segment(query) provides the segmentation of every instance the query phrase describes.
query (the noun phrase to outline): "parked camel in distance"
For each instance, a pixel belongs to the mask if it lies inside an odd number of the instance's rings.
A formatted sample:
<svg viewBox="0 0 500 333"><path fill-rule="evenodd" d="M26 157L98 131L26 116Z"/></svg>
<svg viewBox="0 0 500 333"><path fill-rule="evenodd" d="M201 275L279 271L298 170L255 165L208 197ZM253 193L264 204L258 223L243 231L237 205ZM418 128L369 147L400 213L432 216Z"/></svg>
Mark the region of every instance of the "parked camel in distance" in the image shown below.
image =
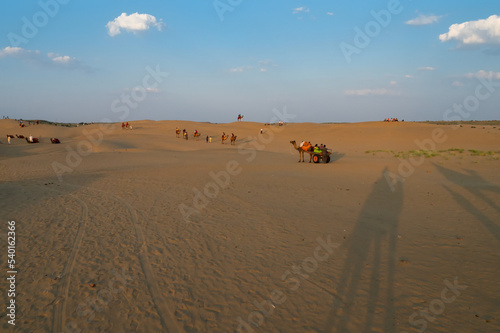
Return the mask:
<svg viewBox="0 0 500 333"><path fill-rule="evenodd" d="M308 153L310 155L310 159L309 163L311 163L313 154L313 152L308 150L308 149L310 146L310 144L306 146L302 147L298 147L295 140L290 141L290 142L293 146L299 153L299 161L297 162L304 162L304 157L305 153ZM305 148L307 149L302 149Z"/></svg>

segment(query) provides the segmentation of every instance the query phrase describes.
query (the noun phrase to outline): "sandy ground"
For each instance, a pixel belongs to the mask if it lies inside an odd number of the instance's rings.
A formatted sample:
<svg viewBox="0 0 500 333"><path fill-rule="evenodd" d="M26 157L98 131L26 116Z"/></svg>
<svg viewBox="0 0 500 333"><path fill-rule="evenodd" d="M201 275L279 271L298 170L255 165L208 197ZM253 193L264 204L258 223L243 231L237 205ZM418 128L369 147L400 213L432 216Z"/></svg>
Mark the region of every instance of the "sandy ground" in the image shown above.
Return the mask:
<svg viewBox="0 0 500 333"><path fill-rule="evenodd" d="M0 243L3 272L1 330L20 332L424 332L500 332L500 134L498 126L442 126L416 123L290 124L280 127L247 122L218 124L166 121L133 122L133 131L94 125L72 128L41 125L19 128L15 120L1 120L0 125ZM8 294L7 239L8 221L16 221L15 327L9 324L6 307L12 298ZM330 164L298 163L298 154L289 140L320 142L335 150ZM37 145L15 138L8 145L5 134L33 135L41 140ZM237 134L236 145L220 144L221 131ZM433 150L437 157L408 156L410 150ZM176 126L190 133L188 141L175 137ZM196 128L202 135L198 141L190 136ZM50 144L49 137L58 137L63 144ZM212 143L205 143L206 134L213 137ZM403 159L393 156L403 151Z"/></svg>

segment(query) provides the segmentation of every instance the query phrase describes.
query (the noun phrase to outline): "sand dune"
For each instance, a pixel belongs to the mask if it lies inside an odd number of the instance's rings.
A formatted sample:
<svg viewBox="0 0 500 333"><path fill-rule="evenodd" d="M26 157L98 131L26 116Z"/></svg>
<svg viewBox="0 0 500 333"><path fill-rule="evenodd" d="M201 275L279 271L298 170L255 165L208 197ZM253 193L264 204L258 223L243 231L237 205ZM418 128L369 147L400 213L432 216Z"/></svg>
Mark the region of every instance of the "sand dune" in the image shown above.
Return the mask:
<svg viewBox="0 0 500 333"><path fill-rule="evenodd" d="M16 221L16 332L380 332L500 332L500 288L497 281L500 274L500 161L500 131L498 126L438 125L420 123L290 124L281 127L249 122L215 124L180 121L132 121L133 131L99 124L70 128L48 125L19 128L14 120L0 120L0 180L2 239L7 239L7 221ZM289 140L326 144L335 151L330 164L298 163L298 154ZM42 141L38 144L29 144L23 139L12 139L9 146L5 134L33 135ZM237 134L236 145L221 144L221 132ZM189 132L188 141L175 137L176 126ZM2 261L7 261L7 247L1 246ZM50 144L49 137L58 137L63 144ZM11 328L3 314L1 329ZM201 133L201 139L191 137L195 129ZM205 136L212 136L212 143L206 143ZM6 305L8 301L6 293L1 293Z"/></svg>

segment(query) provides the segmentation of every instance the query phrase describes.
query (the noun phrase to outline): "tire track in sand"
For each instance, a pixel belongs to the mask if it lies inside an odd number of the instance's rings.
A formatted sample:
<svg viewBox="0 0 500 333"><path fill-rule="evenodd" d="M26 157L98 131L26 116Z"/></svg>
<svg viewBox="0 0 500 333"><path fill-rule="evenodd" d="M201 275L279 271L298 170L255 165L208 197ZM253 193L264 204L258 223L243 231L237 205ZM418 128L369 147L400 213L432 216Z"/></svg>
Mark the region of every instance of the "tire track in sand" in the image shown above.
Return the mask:
<svg viewBox="0 0 500 333"><path fill-rule="evenodd" d="M71 273L73 270L77 255L80 249L85 232L85 230L88 220L88 207L85 202L75 196L76 195L69 194L68 195L75 199L80 203L82 210L81 216L77 231L70 254L61 274L60 277L61 282L55 291L56 297L56 301L54 306L53 327L52 331L58 333L62 333L65 326L66 314L66 302L68 298L69 290L71 279ZM55 189L51 191L58 192Z"/></svg>
<svg viewBox="0 0 500 333"><path fill-rule="evenodd" d="M139 244L139 253L138 255L141 267L146 279L146 284L161 322L163 332L174 333L183 332L173 314L173 312L168 303L162 295L158 286L157 281L150 262L148 254L148 247L144 233L140 224L138 221L136 212L130 204L120 197L112 193L89 187L84 187L77 185L69 184L69 185L101 193L112 197L126 207L129 213L131 222L134 226Z"/></svg>

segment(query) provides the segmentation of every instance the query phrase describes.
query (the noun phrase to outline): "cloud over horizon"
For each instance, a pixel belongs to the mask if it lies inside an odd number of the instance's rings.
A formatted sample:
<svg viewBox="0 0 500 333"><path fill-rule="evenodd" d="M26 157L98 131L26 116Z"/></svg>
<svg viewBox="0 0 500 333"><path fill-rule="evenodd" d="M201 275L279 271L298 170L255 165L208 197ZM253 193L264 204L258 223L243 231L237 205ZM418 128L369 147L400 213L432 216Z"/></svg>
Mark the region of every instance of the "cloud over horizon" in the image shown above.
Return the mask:
<svg viewBox="0 0 500 333"><path fill-rule="evenodd" d="M428 66L426 67L422 67L418 68L418 71L434 71L437 69L434 67Z"/></svg>
<svg viewBox="0 0 500 333"><path fill-rule="evenodd" d="M110 21L105 25L108 30L108 34L113 37L121 33L122 29L129 32L136 33L146 31L152 27L156 27L160 32L164 26L164 24L161 20L157 21L156 17L148 14L139 14L138 12L128 15L125 13L123 13L112 21Z"/></svg>
<svg viewBox="0 0 500 333"><path fill-rule="evenodd" d="M493 79L500 79L500 72L487 71L483 70L480 70L474 73L469 73L465 74L465 77L468 78L474 78Z"/></svg>
<svg viewBox="0 0 500 333"><path fill-rule="evenodd" d="M396 96L400 95L400 92L398 91L383 89L360 89L358 90L346 90L342 93L347 96Z"/></svg>

